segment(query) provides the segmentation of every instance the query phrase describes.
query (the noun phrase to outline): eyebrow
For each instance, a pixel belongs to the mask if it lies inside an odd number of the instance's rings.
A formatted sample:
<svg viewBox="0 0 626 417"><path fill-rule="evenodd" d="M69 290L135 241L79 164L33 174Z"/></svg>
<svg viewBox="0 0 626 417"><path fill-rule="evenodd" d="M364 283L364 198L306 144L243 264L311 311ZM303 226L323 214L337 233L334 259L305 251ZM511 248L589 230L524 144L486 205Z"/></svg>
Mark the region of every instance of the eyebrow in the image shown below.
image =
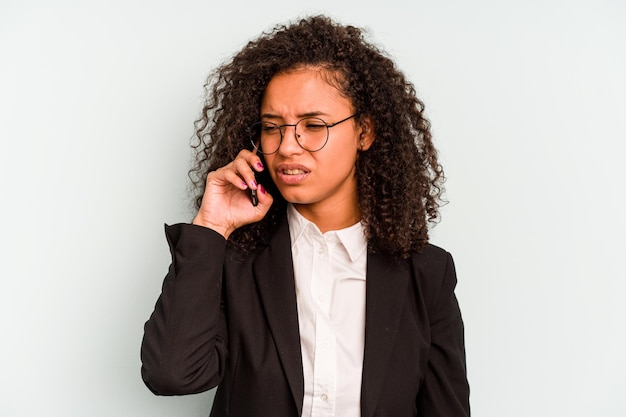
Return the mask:
<svg viewBox="0 0 626 417"><path fill-rule="evenodd" d="M329 114L321 111L312 111L314 112L310 112L299 114L297 116L298 118L313 117L325 116L329 116ZM282 116L277 115L269 113L265 113L261 115L262 120L263 119L282 119Z"/></svg>

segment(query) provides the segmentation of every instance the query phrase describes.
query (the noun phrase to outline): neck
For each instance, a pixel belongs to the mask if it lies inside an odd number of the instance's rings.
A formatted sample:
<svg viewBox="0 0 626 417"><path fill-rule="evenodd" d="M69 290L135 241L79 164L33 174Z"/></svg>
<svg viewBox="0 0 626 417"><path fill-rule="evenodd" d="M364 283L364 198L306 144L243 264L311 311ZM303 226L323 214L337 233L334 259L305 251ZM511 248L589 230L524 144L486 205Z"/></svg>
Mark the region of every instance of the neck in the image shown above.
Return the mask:
<svg viewBox="0 0 626 417"><path fill-rule="evenodd" d="M355 195L348 201L338 202L338 204L320 206L315 204L293 204L295 209L304 217L316 225L322 233L335 230L343 229L351 226L357 223L361 220L361 215Z"/></svg>

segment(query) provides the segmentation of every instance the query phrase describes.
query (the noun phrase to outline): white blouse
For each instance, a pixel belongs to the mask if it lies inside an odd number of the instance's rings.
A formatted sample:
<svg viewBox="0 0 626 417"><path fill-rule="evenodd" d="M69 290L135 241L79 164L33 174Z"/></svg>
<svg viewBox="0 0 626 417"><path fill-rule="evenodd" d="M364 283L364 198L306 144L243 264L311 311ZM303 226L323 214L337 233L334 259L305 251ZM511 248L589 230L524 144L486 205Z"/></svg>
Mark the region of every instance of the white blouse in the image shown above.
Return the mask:
<svg viewBox="0 0 626 417"><path fill-rule="evenodd" d="M321 233L317 226L300 215L293 206L289 204L288 215L292 249L304 378L304 391L303 417L360 417L360 396L364 346L367 243L361 223L339 230Z"/></svg>

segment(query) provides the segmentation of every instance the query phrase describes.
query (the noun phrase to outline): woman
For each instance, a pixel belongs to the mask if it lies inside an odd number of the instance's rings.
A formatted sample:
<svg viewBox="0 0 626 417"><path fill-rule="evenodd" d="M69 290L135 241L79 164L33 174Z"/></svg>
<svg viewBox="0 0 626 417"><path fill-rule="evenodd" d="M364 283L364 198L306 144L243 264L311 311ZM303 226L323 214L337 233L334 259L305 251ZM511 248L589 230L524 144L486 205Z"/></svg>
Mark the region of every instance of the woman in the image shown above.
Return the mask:
<svg viewBox="0 0 626 417"><path fill-rule="evenodd" d="M456 279L451 255L428 243L428 224L437 220L444 178L420 102L412 86L381 51L364 40L360 30L317 16L279 27L255 40L214 73L201 118L196 122L197 156L191 175L198 190L197 213L192 223L167 226L166 232L173 259L155 310L146 325L142 349L142 378L154 393L165 395L196 393L218 386L211 416L469 416L462 319L454 293Z"/></svg>

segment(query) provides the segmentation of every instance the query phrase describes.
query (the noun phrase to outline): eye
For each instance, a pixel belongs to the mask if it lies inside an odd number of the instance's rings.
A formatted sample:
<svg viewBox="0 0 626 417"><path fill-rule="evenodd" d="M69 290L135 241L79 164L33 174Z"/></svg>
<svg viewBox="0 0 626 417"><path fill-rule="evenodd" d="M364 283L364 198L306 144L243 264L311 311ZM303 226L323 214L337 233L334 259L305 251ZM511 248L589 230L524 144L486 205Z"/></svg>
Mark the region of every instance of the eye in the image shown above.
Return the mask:
<svg viewBox="0 0 626 417"><path fill-rule="evenodd" d="M304 127L307 131L316 132L324 130L326 127L326 125L322 120L316 119L312 120L305 120L303 124L304 124Z"/></svg>
<svg viewBox="0 0 626 417"><path fill-rule="evenodd" d="M278 125L268 122L266 122L262 124L262 134L267 135L279 135L280 133L280 129Z"/></svg>

